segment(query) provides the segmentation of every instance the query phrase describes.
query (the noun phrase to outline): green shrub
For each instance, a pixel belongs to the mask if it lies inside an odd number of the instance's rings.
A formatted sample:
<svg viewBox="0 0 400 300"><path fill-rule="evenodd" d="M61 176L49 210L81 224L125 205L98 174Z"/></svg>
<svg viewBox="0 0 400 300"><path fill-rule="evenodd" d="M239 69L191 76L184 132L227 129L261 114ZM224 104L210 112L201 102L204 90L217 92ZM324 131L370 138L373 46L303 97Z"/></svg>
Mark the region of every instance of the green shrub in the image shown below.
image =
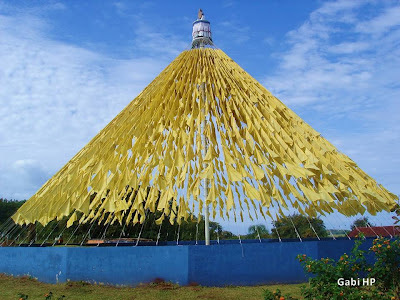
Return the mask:
<svg viewBox="0 0 400 300"><path fill-rule="evenodd" d="M373 245L368 251L364 251L359 248L363 240L356 240L353 248L350 254L345 253L336 261L329 258L322 258L318 261L304 255L298 255L297 257L306 272L314 274L309 280L309 284L302 287L302 295L307 299L344 299L353 300L364 299L376 300L387 299L400 299L400 249L399 240L391 240L384 238L374 239ZM375 262L372 266L366 262L366 255L375 253ZM343 280L350 280L354 280L346 283L355 283L355 285L347 286L341 286L337 283L339 278L343 278ZM363 278L375 278L375 284L368 286L362 284ZM356 281L360 278L359 282Z"/></svg>
<svg viewBox="0 0 400 300"><path fill-rule="evenodd" d="M264 295L264 300L297 300L297 298L294 298L289 295L291 294L287 294L284 296L282 295L280 290L278 289L277 289L273 292L272 292L269 290L264 290L263 297Z"/></svg>
<svg viewBox="0 0 400 300"><path fill-rule="evenodd" d="M18 299L21 300L26 300L30 297L28 295L21 293L18 294Z"/></svg>

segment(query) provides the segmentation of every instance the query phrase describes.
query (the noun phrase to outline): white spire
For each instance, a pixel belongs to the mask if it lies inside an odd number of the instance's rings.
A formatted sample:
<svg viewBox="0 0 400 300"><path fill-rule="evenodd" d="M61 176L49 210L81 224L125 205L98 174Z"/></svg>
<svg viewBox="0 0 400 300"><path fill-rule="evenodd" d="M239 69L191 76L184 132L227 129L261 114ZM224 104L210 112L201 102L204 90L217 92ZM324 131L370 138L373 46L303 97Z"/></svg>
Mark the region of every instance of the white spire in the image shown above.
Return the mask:
<svg viewBox="0 0 400 300"><path fill-rule="evenodd" d="M198 18L197 20L193 22L192 41L192 48L204 47L206 45L213 45L212 40L211 30L210 26L210 22L205 19L205 16L202 10L200 9L198 13Z"/></svg>

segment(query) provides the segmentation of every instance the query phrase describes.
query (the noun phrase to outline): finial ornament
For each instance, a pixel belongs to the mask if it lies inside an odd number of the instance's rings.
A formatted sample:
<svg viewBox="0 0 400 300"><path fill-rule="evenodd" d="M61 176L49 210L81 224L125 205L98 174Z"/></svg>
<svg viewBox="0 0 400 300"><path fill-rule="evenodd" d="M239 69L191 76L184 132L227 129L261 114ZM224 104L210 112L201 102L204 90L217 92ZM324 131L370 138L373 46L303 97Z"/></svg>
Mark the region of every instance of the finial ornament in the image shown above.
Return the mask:
<svg viewBox="0 0 400 300"><path fill-rule="evenodd" d="M210 22L205 19L205 16L202 10L203 9L199 9L198 14L198 18L197 20L193 22L192 43L192 48L201 48L207 45L211 46L213 45L211 33Z"/></svg>

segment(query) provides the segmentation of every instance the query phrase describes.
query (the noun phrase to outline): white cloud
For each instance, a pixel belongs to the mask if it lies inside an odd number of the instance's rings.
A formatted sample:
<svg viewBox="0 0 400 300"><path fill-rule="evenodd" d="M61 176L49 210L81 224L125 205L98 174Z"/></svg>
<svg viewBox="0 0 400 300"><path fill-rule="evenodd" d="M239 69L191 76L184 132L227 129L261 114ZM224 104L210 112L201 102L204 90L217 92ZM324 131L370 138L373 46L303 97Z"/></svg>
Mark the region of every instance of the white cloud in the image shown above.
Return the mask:
<svg viewBox="0 0 400 300"><path fill-rule="evenodd" d="M343 11L350 11L355 8L359 7L362 3L361 1L354 1L341 0L337 1L333 1L327 2L311 14L312 19L316 18L316 16L321 15L322 17L326 16L331 17L337 17L337 14Z"/></svg>
<svg viewBox="0 0 400 300"><path fill-rule="evenodd" d="M230 21L232 20L228 21L223 21L219 23L218 22L214 25L213 26L213 32L215 32L215 36L219 36L222 37L226 35L226 32L229 32L229 38L230 42L234 42L236 44L242 44L246 42L250 39L251 32L249 26L246 26L241 24L236 21Z"/></svg>
<svg viewBox="0 0 400 300"><path fill-rule="evenodd" d="M347 54L358 53L358 52L366 50L370 48L369 44L365 42L342 42L344 43L335 44L328 48L328 51L332 53L341 54Z"/></svg>
<svg viewBox="0 0 400 300"><path fill-rule="evenodd" d="M396 7L388 7L385 11L374 18L370 20L357 24L356 29L357 30L363 33L375 34L383 34L393 27L400 27L400 6Z"/></svg>
<svg viewBox="0 0 400 300"><path fill-rule="evenodd" d="M32 159L25 159L21 160L18 160L11 164L4 165L4 161L0 167L1 171L0 174L1 190L2 194L6 194L11 191L8 198L19 199L26 199L26 195L30 193L34 190L43 185L50 175L47 170L43 167L42 163Z"/></svg>
<svg viewBox="0 0 400 300"><path fill-rule="evenodd" d="M355 17L362 18L362 2L354 1L327 2L322 7L311 14L309 19L299 28L288 33L287 37L288 51L273 54L280 60L280 67L276 73L267 77L264 82L267 87L287 103L295 105L322 102L326 105L336 102L328 108L336 112L341 108L345 110L348 103L355 104L359 107L364 106L364 99L360 101L358 95L366 95L370 98L379 91L386 90L386 85L398 78L400 72L396 70L400 64L398 43L400 33L396 26L400 25L400 18L394 19L400 7L391 7L384 10L371 21L360 21ZM360 33L358 27L369 27L374 32L378 31L372 28L379 25L366 25L370 23L380 25L387 16L391 21L384 26L379 26L380 30L386 33L378 38L366 32ZM386 80L386 84L382 86L382 80ZM391 73L386 73L389 68ZM344 95L336 97L340 93ZM364 92L369 89L369 93Z"/></svg>
<svg viewBox="0 0 400 300"><path fill-rule="evenodd" d="M0 9L0 105L0 160L0 197L23 199L28 198L53 174L60 168L140 92L175 56L176 48L181 46L173 36L169 36L172 42L170 46L157 52L161 56L153 59L150 44L146 49L147 56L135 57L128 59L118 59L80 47L53 40L48 37L52 27L37 15L11 11L4 15ZM148 43L160 42L160 36L152 32L151 27L141 31L142 38L146 38Z"/></svg>
<svg viewBox="0 0 400 300"><path fill-rule="evenodd" d="M226 8L234 6L236 4L235 1L227 0L226 0L222 2L222 7Z"/></svg>
<svg viewBox="0 0 400 300"><path fill-rule="evenodd" d="M181 51L189 47L191 43L182 41L173 34L168 32L161 32L155 30L140 19L138 19L135 28L135 46L141 50L152 54L157 55L161 54L174 57L180 54Z"/></svg>

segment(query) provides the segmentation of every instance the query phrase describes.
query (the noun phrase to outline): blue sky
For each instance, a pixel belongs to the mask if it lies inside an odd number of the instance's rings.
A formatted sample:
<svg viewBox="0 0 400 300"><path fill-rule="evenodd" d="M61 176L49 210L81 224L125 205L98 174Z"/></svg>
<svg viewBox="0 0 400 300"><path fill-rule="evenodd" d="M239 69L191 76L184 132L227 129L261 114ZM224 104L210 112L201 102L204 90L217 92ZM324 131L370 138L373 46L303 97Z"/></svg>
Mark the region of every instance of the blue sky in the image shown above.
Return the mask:
<svg viewBox="0 0 400 300"><path fill-rule="evenodd" d="M0 198L27 199L77 152L122 109L165 67L182 51L189 47L191 40L191 26L197 16L198 4L192 1L115 1L83 3L79 1L0 1ZM400 137L400 2L394 1L201 1L201 7L211 23L214 43L344 153L351 157L360 167L394 193L400 194Z"/></svg>

